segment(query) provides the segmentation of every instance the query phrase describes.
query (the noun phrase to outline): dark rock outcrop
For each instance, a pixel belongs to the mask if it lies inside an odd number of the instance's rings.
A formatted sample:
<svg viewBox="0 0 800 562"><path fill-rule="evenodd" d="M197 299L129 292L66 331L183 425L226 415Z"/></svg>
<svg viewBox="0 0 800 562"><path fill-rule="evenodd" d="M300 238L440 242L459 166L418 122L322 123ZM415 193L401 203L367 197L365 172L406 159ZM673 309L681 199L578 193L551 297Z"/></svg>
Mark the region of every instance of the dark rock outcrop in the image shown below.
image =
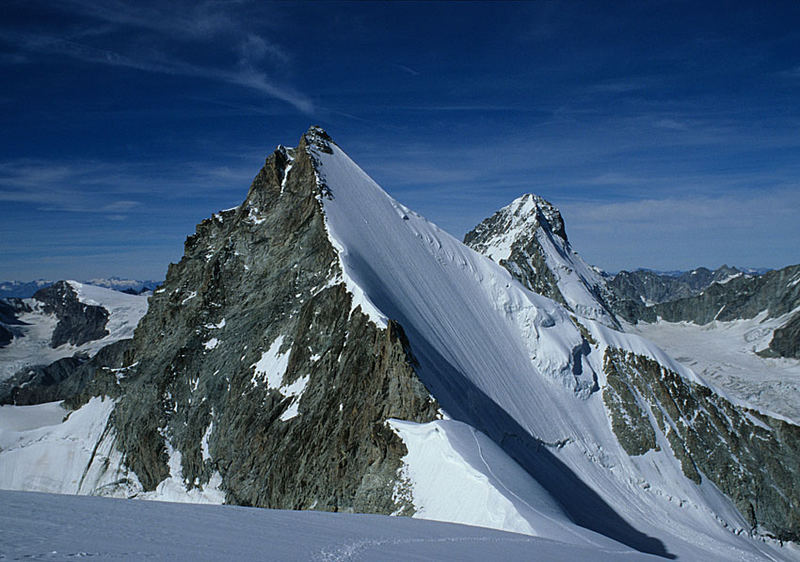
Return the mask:
<svg viewBox="0 0 800 562"><path fill-rule="evenodd" d="M736 276L751 276L745 272L734 267L724 265L713 271L703 267L677 274L660 273L643 269L632 271L621 271L617 274L607 278L608 288L614 293L616 300L621 301L629 300L638 302L659 303L693 296L703 291L713 283L724 282Z"/></svg>
<svg viewBox="0 0 800 562"><path fill-rule="evenodd" d="M14 337L13 332L4 326L0 324L0 347L4 346L11 342Z"/></svg>
<svg viewBox="0 0 800 562"><path fill-rule="evenodd" d="M55 348L66 343L78 346L88 342L105 337L108 333L106 326L109 316L108 311L101 306L91 305L80 302L76 292L68 282L60 281L50 286L41 289L34 294L33 298L42 303L42 309L45 313L57 315L58 322L52 336L51 347Z"/></svg>
<svg viewBox="0 0 800 562"><path fill-rule="evenodd" d="M724 321L753 318L762 311L767 311L770 319L790 312L800 305L800 283L793 282L800 277L800 265L794 265L778 270L770 271L762 275L754 277L739 276L723 284L713 283L701 293L695 296L658 304L652 307L655 314L668 321L690 321L699 324L706 324L714 320Z"/></svg>
<svg viewBox="0 0 800 562"><path fill-rule="evenodd" d="M783 357L800 359L800 314L796 314L784 325L774 331L773 336L768 348L769 349L761 354L770 357Z"/></svg>
<svg viewBox="0 0 800 562"><path fill-rule="evenodd" d="M22 331L17 328L26 324L17 317L20 314L31 311L31 307L21 299L15 298L2 298L0 301L0 348L9 344L15 337L19 337L23 335Z"/></svg>

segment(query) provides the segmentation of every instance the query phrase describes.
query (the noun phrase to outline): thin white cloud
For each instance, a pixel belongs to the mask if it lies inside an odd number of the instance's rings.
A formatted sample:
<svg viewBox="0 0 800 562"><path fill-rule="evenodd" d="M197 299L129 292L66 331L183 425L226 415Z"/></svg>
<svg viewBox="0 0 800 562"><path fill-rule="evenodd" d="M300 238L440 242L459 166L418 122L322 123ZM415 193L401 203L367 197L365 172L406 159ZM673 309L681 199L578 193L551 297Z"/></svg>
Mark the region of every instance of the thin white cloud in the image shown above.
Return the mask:
<svg viewBox="0 0 800 562"><path fill-rule="evenodd" d="M130 68L145 72L203 78L248 88L270 97L286 102L307 115L314 111L314 104L308 96L274 79L264 66L284 67L292 61L287 52L259 34L248 32L226 12L219 10L217 4L207 2L196 5L176 5L170 9L122 2L91 2L73 1L61 6L82 16L101 21L100 26L90 27L82 26L76 30L56 35L39 32L28 33L7 29L0 30L0 38L16 47L20 52L7 56L9 62L22 62L32 55L59 55L87 63ZM181 56L171 54L179 51L164 46L177 40L189 45L207 44L213 38L218 44L221 52L227 51L236 58L229 67L198 65ZM114 48L98 47L79 40L87 37L109 36L120 29L129 31L133 29L155 34L157 41L148 41L147 50L140 47L146 37L114 43Z"/></svg>
<svg viewBox="0 0 800 562"><path fill-rule="evenodd" d="M415 76L419 76L420 72L408 66L401 64L397 63L393 63L393 66L401 70L410 75Z"/></svg>

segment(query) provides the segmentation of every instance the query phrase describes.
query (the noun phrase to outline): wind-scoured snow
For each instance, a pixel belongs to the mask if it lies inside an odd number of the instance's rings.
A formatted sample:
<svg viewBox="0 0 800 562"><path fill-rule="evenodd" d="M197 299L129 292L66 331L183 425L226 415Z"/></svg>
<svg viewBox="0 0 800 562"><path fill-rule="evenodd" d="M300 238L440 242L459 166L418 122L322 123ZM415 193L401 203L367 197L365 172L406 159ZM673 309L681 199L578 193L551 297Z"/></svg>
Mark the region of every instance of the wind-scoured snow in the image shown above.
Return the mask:
<svg viewBox="0 0 800 562"><path fill-rule="evenodd" d="M601 547L620 546L607 538L575 525L564 511L542 487L495 443L485 435L466 424L453 420L443 420L422 424L398 420L389 420L390 426L402 439L408 450L402 471L403 477L396 493L402 497L405 487L409 488L415 510L414 517L493 528L559 540L568 543Z"/></svg>
<svg viewBox="0 0 800 562"><path fill-rule="evenodd" d="M242 560L270 560L324 562L391 561L445 561L530 560L567 562L589 560L598 562L652 560L657 559L622 547L598 548L462 525L376 515L271 510L230 506L193 505L19 492L0 492L0 554L10 559L70 560L84 557L94 560L191 560L195 561Z"/></svg>
<svg viewBox="0 0 800 562"><path fill-rule="evenodd" d="M629 457L614 435L599 390L604 382L602 351L586 346L569 313L561 306L522 287L500 265L473 250L392 199L332 142L331 153L309 146L322 184L330 194L320 197L329 234L352 285L347 288L375 307L377 316L398 321L408 337L420 377L450 417L478 429L516 455L544 489L573 516L583 517L582 525L645 551L671 556L759 559L766 555L785 558L787 552L745 537L748 525L729 500L711 484L696 485L684 476L668 443L639 457ZM668 360L667 355L652 343L620 334L614 337L623 348ZM699 380L690 370L679 367L678 372L694 381Z"/></svg>

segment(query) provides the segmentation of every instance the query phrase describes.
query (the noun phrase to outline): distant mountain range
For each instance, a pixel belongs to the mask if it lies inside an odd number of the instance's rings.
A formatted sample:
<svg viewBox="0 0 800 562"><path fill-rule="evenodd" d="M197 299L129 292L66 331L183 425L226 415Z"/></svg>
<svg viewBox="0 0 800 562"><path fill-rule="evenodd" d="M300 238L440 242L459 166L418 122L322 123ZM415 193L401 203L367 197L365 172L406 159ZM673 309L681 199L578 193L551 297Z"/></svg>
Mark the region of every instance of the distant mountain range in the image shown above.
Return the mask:
<svg viewBox="0 0 800 562"><path fill-rule="evenodd" d="M83 283L116 290L133 294L140 294L141 292L154 289L164 281L153 280L140 280L124 279L117 277L112 277L108 278L98 278L82 281ZM21 281L0 281L0 298L30 298L40 289L54 284L57 281L39 279L27 282Z"/></svg>

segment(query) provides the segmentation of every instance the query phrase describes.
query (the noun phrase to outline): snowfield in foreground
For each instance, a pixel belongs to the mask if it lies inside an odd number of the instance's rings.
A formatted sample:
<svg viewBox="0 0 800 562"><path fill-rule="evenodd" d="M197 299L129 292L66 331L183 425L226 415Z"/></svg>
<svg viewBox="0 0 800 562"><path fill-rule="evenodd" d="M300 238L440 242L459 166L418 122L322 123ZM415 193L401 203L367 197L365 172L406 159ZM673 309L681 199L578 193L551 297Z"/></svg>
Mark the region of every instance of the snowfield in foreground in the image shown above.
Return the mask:
<svg viewBox="0 0 800 562"><path fill-rule="evenodd" d="M442 560L474 561L499 560L635 560L653 560L657 558L627 550L569 545L555 541L474 527L397 517L336 513L285 511L250 508L131 501L107 498L55 495L27 492L0 491L0 558L58 560L88 557L94 560L300 560L317 561Z"/></svg>

